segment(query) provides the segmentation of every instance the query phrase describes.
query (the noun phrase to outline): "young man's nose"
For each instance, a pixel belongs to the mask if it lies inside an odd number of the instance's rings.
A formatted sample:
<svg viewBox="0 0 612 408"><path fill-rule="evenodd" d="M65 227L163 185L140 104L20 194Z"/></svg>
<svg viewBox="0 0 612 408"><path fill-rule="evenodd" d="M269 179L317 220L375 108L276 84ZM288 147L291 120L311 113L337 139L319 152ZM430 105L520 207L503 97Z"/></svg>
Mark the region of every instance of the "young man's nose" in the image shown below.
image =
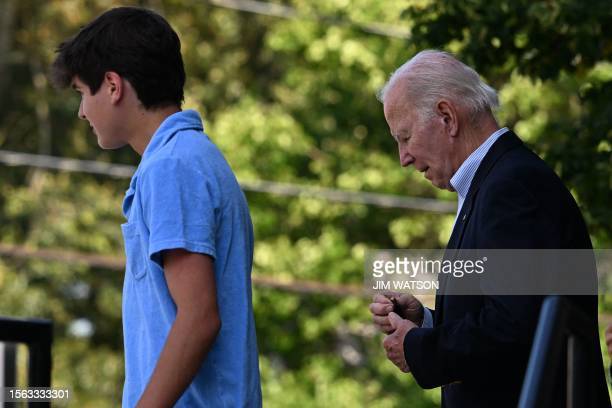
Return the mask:
<svg viewBox="0 0 612 408"><path fill-rule="evenodd" d="M84 113L83 112L83 106L82 100L79 106L78 115L78 117L82 120L86 120L86 117Z"/></svg>

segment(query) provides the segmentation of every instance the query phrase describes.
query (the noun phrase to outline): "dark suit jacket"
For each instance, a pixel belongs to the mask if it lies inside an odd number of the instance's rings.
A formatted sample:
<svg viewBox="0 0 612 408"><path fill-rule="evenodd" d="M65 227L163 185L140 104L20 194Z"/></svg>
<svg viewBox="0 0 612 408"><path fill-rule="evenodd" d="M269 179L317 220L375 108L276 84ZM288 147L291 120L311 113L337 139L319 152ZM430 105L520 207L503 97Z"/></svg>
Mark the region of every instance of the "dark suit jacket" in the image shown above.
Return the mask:
<svg viewBox="0 0 612 408"><path fill-rule="evenodd" d="M404 346L406 360L417 383L424 388L442 387L442 406L450 408L461 407L517 407L543 296L444 296L437 293L433 328L412 329L405 337ZM580 249L591 248L591 242L581 214L571 195L557 176L543 161L526 147L514 133L508 132L500 137L485 156L475 175L446 249ZM599 363L597 372L587 373L593 381L601 382L598 406L610 406L598 338L596 296L575 296L571 298L592 318L591 348ZM560 374L558 394L562 396L564 391Z"/></svg>

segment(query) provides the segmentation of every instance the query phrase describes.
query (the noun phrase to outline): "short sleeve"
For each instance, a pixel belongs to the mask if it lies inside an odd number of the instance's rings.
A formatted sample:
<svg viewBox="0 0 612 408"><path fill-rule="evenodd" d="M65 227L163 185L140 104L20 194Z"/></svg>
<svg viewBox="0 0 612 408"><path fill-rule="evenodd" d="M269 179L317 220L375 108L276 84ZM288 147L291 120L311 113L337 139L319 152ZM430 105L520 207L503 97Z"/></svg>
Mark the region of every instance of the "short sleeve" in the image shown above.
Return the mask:
<svg viewBox="0 0 612 408"><path fill-rule="evenodd" d="M203 169L175 158L168 158L151 162L141 176L141 201L143 209L143 221L149 231L149 246L148 254L151 260L162 266L161 251L180 248L192 252L205 254L215 258L216 213L219 207L215 201L220 197L214 187L214 181L210 175L205 174Z"/></svg>

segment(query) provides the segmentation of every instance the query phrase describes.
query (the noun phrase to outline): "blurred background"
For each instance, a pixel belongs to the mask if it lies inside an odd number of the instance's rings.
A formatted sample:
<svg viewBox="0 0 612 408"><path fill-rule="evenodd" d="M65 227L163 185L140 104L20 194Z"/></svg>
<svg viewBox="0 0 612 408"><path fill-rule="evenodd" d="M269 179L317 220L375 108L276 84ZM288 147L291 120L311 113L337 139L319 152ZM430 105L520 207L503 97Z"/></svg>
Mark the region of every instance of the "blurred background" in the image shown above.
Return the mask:
<svg viewBox="0 0 612 408"><path fill-rule="evenodd" d="M392 71L424 47L450 50L476 69L499 91L502 107L497 115L501 125L513 128L561 176L580 205L596 248L611 248L612 182L612 10L609 0L565 1L294 0L261 2L245 0L161 0L139 1L81 0L0 0L0 316L41 317L54 319L53 386L73 389L71 405L85 407L119 406L123 381L121 310L123 258L121 201L139 157L128 147L115 151L101 151L87 123L77 119L79 96L70 90L58 91L51 88L46 75L58 44L106 9L123 4L151 7L165 16L180 36L187 77L185 107L201 111L207 134L221 148L243 186L250 206L256 234L253 294L265 406L272 407L397 407L433 407L439 405L439 390L424 391L387 361L368 311L369 298L362 293L364 251L368 248L444 248L451 231L456 205L454 194L436 190L415 171L402 169L376 94ZM612 320L612 297L600 297L600 329Z"/></svg>

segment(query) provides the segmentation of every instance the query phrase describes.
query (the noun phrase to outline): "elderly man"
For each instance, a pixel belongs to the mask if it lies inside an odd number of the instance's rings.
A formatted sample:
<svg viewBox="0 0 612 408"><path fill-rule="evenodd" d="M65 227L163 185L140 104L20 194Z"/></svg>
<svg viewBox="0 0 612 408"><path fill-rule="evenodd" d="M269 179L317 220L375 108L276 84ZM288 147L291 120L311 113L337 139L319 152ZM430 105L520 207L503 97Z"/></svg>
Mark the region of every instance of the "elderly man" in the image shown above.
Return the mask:
<svg viewBox="0 0 612 408"><path fill-rule="evenodd" d="M422 51L399 68L381 91L380 97L391 134L398 144L400 164L404 167L412 165L437 187L458 192L458 208L454 227L447 249L492 249L591 248L590 239L580 212L571 195L551 169L524 145L512 131L499 127L492 112L498 105L497 93L482 81L475 71L444 51ZM384 343L388 358L404 372L411 372L419 385L424 388L442 387L442 407L516 407L519 397L542 301L542 296L495 296L491 295L447 296L437 293L435 311L423 307L417 299L409 295L394 297L404 319L399 317L389 296L377 295L370 307L375 324L386 336ZM595 371L583 374L598 384L599 392L583 406L609 406L597 331L597 300L594 295L572 299L588 314L592 324L588 348L599 365ZM559 375L555 398L563 399L564 385Z"/></svg>

